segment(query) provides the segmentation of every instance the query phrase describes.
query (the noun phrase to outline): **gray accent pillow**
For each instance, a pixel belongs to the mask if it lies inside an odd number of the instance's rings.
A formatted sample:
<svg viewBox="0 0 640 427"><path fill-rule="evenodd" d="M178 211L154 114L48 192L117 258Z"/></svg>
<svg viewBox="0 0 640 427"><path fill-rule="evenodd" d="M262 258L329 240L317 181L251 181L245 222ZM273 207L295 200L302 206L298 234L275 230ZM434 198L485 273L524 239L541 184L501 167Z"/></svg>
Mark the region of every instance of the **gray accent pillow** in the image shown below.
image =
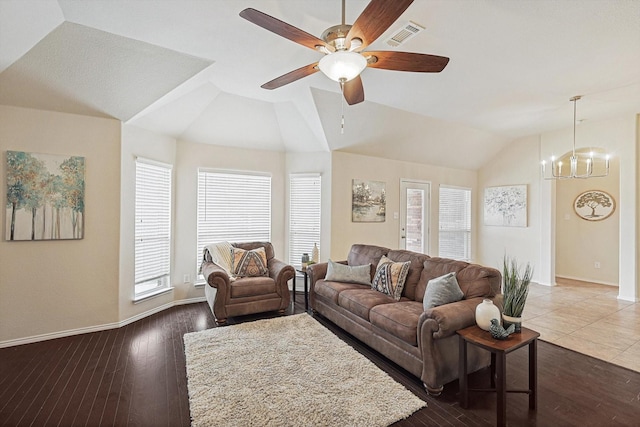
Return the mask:
<svg viewBox="0 0 640 427"><path fill-rule="evenodd" d="M358 266L350 266L334 262L329 259L328 262L327 273L324 280L330 281L354 283L369 285L371 285L370 269L372 264L369 264Z"/></svg>
<svg viewBox="0 0 640 427"><path fill-rule="evenodd" d="M464 295L457 281L455 272L451 272L439 277L429 280L427 285L423 302L424 311L425 310L442 305L462 300Z"/></svg>

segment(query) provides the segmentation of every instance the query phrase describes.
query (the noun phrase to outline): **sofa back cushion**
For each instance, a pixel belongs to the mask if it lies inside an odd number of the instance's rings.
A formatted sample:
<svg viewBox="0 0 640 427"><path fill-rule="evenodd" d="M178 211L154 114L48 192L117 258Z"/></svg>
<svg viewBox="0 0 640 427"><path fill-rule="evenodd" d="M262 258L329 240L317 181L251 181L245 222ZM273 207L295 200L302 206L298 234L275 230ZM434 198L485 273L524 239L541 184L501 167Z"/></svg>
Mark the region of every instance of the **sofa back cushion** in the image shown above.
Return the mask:
<svg viewBox="0 0 640 427"><path fill-rule="evenodd" d="M388 253L390 249L373 245L357 244L353 244L347 258L348 265L355 266L371 264L370 271L370 279L373 279L377 266L382 256Z"/></svg>
<svg viewBox="0 0 640 427"><path fill-rule="evenodd" d="M416 301L423 301L425 291L427 285L430 280L451 272L455 272L458 283L466 299L477 297L492 297L500 293L501 281L501 273L496 269L475 264L470 264L466 262L434 257L424 261L423 266L424 266L416 291Z"/></svg>
<svg viewBox="0 0 640 427"><path fill-rule="evenodd" d="M387 257L396 262L403 262L410 261L411 263L406 279L402 295L412 300L416 300L416 289L420 280L421 275L423 268L424 261L431 258L427 255L405 250L390 250ZM421 293L424 294L424 289Z"/></svg>
<svg viewBox="0 0 640 427"><path fill-rule="evenodd" d="M251 250L256 249L260 247L264 247L266 255L267 262L275 257L275 253L272 244L269 242L246 242L242 243L230 243L235 247L246 250Z"/></svg>

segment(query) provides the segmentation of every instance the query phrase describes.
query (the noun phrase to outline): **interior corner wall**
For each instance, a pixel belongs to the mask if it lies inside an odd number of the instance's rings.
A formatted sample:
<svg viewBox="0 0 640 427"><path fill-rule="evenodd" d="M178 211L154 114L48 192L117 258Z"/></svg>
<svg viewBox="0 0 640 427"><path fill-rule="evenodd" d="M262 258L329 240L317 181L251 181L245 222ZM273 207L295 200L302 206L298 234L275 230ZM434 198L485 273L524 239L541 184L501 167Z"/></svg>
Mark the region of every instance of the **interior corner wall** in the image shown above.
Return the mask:
<svg viewBox="0 0 640 427"><path fill-rule="evenodd" d="M539 208L540 204L539 169L539 138L535 136L515 140L508 145L483 167L478 172L479 201L478 206L476 227L478 231L478 259L481 264L491 266L502 270L503 256L507 255L517 260L519 264L524 265L528 262L534 269L534 281L540 282L540 238L541 232ZM498 186L521 185L527 184L527 227L484 226L484 192L486 188Z"/></svg>
<svg viewBox="0 0 640 427"><path fill-rule="evenodd" d="M119 321L126 321L144 313L155 310L173 302L176 295L185 293L184 289L189 284L184 284L182 277L175 273L175 269L172 264L170 282L174 288L173 292L163 294L134 303L135 283L135 216L136 158L140 157L168 164L174 165L176 156L176 139L158 134L134 126L122 124L121 163L120 219L121 223L120 232L120 268L119 291ZM174 202L172 214L172 230L176 229L175 217L176 213L176 207ZM173 189L172 193L175 200L175 191L176 171L174 166L172 177ZM172 245L172 263L175 256L175 245ZM175 233L171 236L175 241Z"/></svg>
<svg viewBox="0 0 640 427"><path fill-rule="evenodd" d="M431 183L429 210L429 255L437 256L438 247L439 199L439 185L447 185L472 188L472 215L477 209L478 190L477 185L477 173L472 171L434 166L367 156L339 151L333 151L331 161L331 248L329 256L335 261L346 259L351 245L357 243L372 244L392 248L399 248L399 220L394 218L394 212L400 211L400 180L404 178ZM386 222L364 223L355 223L351 221L352 179L382 181L386 183ZM475 250L476 235L472 234L472 259L476 259Z"/></svg>
<svg viewBox="0 0 640 427"><path fill-rule="evenodd" d="M120 122L116 120L5 106L0 106L0 149L3 153L0 172L6 178L6 152L10 150L47 154L83 156L85 160L85 201L84 238L80 240L32 241L6 241L7 209L3 220L3 235L0 241L0 345L9 345L57 336L66 332L85 331L97 325L112 324L118 320L118 295L120 188ZM6 179L2 179L0 197L6 201Z"/></svg>
<svg viewBox="0 0 640 427"><path fill-rule="evenodd" d="M175 251L174 264L174 271L179 279L188 273L192 279L197 276L197 264L202 254L196 254L197 238L197 174L199 168L233 171L263 172L271 174L272 180L271 240L277 257L284 260L285 252L285 224L286 188L285 156L284 152L244 149L208 144L202 144L179 140L176 151L175 213L174 244ZM185 288L181 288L174 298L179 299L195 298L205 294L202 290L191 285Z"/></svg>
<svg viewBox="0 0 640 427"><path fill-rule="evenodd" d="M638 176L637 161L638 155L637 114L628 114L605 120L582 123L578 129L577 140L578 147L600 147L604 149L619 161L619 197L617 209L619 217L618 244L618 276L619 298L627 300L638 300L638 268L637 259L638 255L637 224L638 218ZM570 143L572 136L572 127L558 131L541 134L541 145L540 154L541 158L548 158L552 155L560 156L570 149ZM596 190L600 184L599 178L590 178L589 182ZM607 241L599 241L599 245L607 245ZM589 268L593 268L593 260L590 260ZM561 256L556 251L556 257ZM546 229L541 231L546 234Z"/></svg>
<svg viewBox="0 0 640 427"><path fill-rule="evenodd" d="M319 245L319 257L321 261L326 261L330 256L331 233L331 152L312 152L308 153L286 153L286 196L285 249L283 260L288 261L289 241L289 202L289 183L288 178L290 174L299 173L320 173L321 179L321 235Z"/></svg>

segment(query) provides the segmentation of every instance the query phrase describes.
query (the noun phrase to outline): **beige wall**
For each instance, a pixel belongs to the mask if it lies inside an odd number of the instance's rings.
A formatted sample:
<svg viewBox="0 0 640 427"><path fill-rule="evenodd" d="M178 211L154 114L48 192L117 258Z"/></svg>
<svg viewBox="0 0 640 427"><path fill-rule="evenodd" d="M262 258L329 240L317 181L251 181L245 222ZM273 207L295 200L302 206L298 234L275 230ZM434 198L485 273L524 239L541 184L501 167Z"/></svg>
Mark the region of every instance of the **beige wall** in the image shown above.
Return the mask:
<svg viewBox="0 0 640 427"><path fill-rule="evenodd" d="M529 263L534 269L534 280L538 281L537 277L540 270L540 216L539 169L537 160L539 153L539 137L529 137L512 142L489 163L478 172L479 197L478 212L476 226L478 230L478 251L480 263L502 269L502 262L505 254L515 259L522 265ZM527 185L527 227L485 226L483 217L484 211L483 203L484 191L487 187L513 185L523 185Z"/></svg>
<svg viewBox="0 0 640 427"><path fill-rule="evenodd" d="M606 177L583 180L566 180L557 182L556 187L556 276L618 286L619 267L619 246L620 228L619 213L617 208L611 216L601 221L588 221L581 218L575 213L573 207L576 197L584 191L593 190L602 190L613 196L614 200L619 201L619 187L620 181L618 157L614 157L610 164L610 175ZM596 262L600 263L600 268L595 267Z"/></svg>
<svg viewBox="0 0 640 427"><path fill-rule="evenodd" d="M50 154L84 156L86 163L85 188L85 234L83 240L8 242L3 236L0 242L0 343L36 336L54 336L62 331L83 329L118 322L118 282L120 207L120 121L13 107L0 106L0 149L3 153L0 174L6 176L6 150L12 150ZM6 183L0 186L0 197L6 202Z"/></svg>
<svg viewBox="0 0 640 427"><path fill-rule="evenodd" d="M345 259L352 244L363 243L395 248L399 247L399 220L394 219L394 212L400 211L400 179L409 179L430 182L431 186L430 205L430 255L437 255L438 245L438 214L439 184L472 188L472 212L476 211L477 195L476 172L385 159L343 152L333 151L332 156L331 201L331 246L330 257L335 260ZM353 179L381 181L386 183L387 206L386 211L386 221L379 223L352 223L351 218L351 188ZM472 235L472 242L476 242L476 236ZM472 250L472 258L475 259L475 250Z"/></svg>
<svg viewBox="0 0 640 427"><path fill-rule="evenodd" d="M639 127L637 115L627 115L613 119L581 124L577 147L601 147L612 154L612 177L604 181L600 178L593 178L583 182L588 186L604 186L617 194L617 217L602 223L606 228L605 235L615 229L616 236L608 238L599 237L597 244L599 252L566 253L567 248L556 244L556 235L564 236L572 219L564 220L567 210L566 199L573 201L578 190L552 180L543 180L540 176L540 159L549 159L552 154L559 156L571 149L572 127L515 141L502 151L488 164L479 171L478 183L480 188L517 183L527 183L529 187L529 225L526 229L518 230L502 227L488 227L479 222L479 259L483 264L494 265L504 252L515 255L522 261L529 260L536 269L533 280L546 285L555 285L555 275L563 274L584 280L619 284L619 298L627 300L637 300L640 295L640 284L638 280L638 219L640 210L638 164ZM601 269L596 274L593 266L595 261L601 261Z"/></svg>

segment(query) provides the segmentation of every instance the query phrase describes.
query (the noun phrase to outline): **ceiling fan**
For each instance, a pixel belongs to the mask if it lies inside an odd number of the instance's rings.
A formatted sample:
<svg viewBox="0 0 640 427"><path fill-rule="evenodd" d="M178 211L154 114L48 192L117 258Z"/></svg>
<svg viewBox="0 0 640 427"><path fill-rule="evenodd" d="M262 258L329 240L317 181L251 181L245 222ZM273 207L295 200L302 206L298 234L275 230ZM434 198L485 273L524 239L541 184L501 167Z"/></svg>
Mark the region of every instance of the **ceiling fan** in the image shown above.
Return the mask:
<svg viewBox="0 0 640 427"><path fill-rule="evenodd" d="M389 51L363 51L390 27L414 0L372 0L352 25L345 24L345 0L342 0L342 23L326 29L320 39L300 29L255 9L248 8L239 13L241 17L263 28L306 47L325 54L319 61L302 67L269 81L260 87L267 89L275 89L310 75L320 70L331 79L339 83L345 99L350 106L364 101L364 91L360 74L366 67L399 71L422 72L441 72L447 64L450 58L440 56L416 53Z"/></svg>

